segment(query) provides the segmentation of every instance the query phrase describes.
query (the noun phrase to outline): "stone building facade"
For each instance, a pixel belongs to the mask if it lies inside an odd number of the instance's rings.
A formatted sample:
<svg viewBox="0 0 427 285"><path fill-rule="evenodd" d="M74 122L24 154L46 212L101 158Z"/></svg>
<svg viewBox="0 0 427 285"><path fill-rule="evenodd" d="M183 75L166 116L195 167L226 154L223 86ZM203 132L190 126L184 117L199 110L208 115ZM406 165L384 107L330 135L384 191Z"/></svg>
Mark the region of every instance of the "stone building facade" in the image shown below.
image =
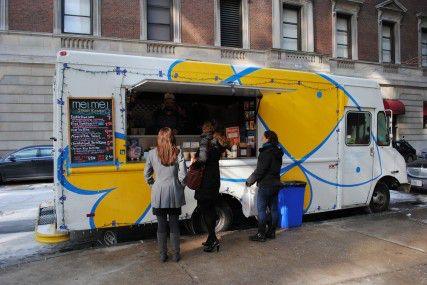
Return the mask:
<svg viewBox="0 0 427 285"><path fill-rule="evenodd" d="M409 0L136 0L0 0L0 154L26 145L48 143L52 132L52 84L56 54L60 49L71 49L145 56L180 58L247 65L304 70L375 79L381 84L384 99L392 99L389 103L404 104L405 112L395 116L395 135L399 138L405 137L418 151L427 147L427 1Z"/></svg>

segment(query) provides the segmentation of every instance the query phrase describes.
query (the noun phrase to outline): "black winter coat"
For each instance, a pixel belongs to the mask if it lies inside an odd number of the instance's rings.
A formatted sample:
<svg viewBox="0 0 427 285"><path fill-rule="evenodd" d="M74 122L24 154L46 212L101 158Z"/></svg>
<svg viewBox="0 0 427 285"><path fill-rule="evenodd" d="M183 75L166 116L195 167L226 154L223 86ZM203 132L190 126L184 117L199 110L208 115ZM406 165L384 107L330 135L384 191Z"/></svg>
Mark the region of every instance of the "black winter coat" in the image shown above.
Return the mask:
<svg viewBox="0 0 427 285"><path fill-rule="evenodd" d="M250 186L257 182L257 186L261 188L281 186L280 177L280 170L282 165L282 161L283 151L275 144L266 143L263 147L259 149L259 154L257 164L257 166L255 170L246 181L246 184Z"/></svg>
<svg viewBox="0 0 427 285"><path fill-rule="evenodd" d="M219 162L222 153L225 149L213 138L211 134L202 134L201 139L199 145L198 158L195 166L205 167L201 187L195 193L195 200L204 200L215 199L219 196L220 181L220 177Z"/></svg>

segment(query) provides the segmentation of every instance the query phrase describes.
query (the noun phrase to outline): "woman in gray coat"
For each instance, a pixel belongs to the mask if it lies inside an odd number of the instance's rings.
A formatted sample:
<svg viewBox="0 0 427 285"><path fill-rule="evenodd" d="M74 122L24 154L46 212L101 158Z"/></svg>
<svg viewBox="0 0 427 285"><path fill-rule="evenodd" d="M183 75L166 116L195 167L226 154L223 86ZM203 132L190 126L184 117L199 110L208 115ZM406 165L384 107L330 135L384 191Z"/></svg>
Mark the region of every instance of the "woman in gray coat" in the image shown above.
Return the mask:
<svg viewBox="0 0 427 285"><path fill-rule="evenodd" d="M158 225L157 236L159 247L161 261L164 262L168 259L167 250L167 216L169 216L170 237L173 251L173 260L177 262L180 260L180 243L179 216L181 213L181 207L185 205L184 188L184 180L187 171L185 161L181 151L177 148L175 138L171 129L166 127L161 129L158 134L157 141L157 147L149 151L144 171L144 175L145 179L152 189L151 202L153 214L157 216Z"/></svg>

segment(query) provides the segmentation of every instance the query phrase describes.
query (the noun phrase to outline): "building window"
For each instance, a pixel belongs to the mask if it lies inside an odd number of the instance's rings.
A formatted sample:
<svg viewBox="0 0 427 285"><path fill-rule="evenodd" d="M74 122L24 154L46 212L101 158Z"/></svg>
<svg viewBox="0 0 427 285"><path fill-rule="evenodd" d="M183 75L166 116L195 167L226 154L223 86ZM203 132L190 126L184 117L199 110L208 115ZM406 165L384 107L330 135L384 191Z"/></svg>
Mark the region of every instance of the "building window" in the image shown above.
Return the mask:
<svg viewBox="0 0 427 285"><path fill-rule="evenodd" d="M427 67L427 28L423 28L421 31L421 53L422 67Z"/></svg>
<svg viewBox="0 0 427 285"><path fill-rule="evenodd" d="M293 6L283 5L282 22L283 26L282 27L282 44L281 42L282 49L298 51L301 50L301 17L300 8Z"/></svg>
<svg viewBox="0 0 427 285"><path fill-rule="evenodd" d="M383 63L394 63L395 61L395 54L394 49L395 45L394 32L394 24L389 22L383 22L382 25L382 60Z"/></svg>
<svg viewBox="0 0 427 285"><path fill-rule="evenodd" d="M62 33L85 34L92 34L92 14L93 16L92 7L92 0L63 0L62 5Z"/></svg>
<svg viewBox="0 0 427 285"><path fill-rule="evenodd" d="M342 14L337 14L336 21L336 45L337 43L336 57L341 58L350 58L352 57L352 53L351 48L352 47L351 40L351 16Z"/></svg>
<svg viewBox="0 0 427 285"><path fill-rule="evenodd" d="M172 15L172 0L147 0L147 40L169 41L173 41Z"/></svg>
<svg viewBox="0 0 427 285"><path fill-rule="evenodd" d="M242 6L240 0L220 0L220 36L221 46L241 48L242 46Z"/></svg>
<svg viewBox="0 0 427 285"><path fill-rule="evenodd" d="M346 127L346 145L370 145L371 120L371 114L368 112L347 112Z"/></svg>

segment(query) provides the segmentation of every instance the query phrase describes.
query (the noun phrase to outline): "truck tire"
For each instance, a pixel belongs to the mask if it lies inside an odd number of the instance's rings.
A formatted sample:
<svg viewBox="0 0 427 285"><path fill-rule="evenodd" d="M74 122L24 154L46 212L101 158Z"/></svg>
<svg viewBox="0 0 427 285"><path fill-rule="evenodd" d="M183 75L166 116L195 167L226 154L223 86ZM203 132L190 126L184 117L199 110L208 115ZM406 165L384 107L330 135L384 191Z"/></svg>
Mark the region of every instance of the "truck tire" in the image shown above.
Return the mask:
<svg viewBox="0 0 427 285"><path fill-rule="evenodd" d="M220 201L216 207L217 217L217 222L215 230L217 232L225 231L230 228L233 218L232 210L229 204L225 201ZM197 233L201 233L206 232L206 227L202 216L200 212L199 208L196 208L192 215L191 222L192 232Z"/></svg>
<svg viewBox="0 0 427 285"><path fill-rule="evenodd" d="M369 206L369 208L372 213L376 213L381 212L388 210L390 201L390 193L389 188L386 183L380 182L375 186L371 199Z"/></svg>
<svg viewBox="0 0 427 285"><path fill-rule="evenodd" d="M223 201L216 206L217 217L218 216L217 222L215 230L218 232L225 231L229 229L232 223L233 216L232 214L232 210L230 206L227 202Z"/></svg>

